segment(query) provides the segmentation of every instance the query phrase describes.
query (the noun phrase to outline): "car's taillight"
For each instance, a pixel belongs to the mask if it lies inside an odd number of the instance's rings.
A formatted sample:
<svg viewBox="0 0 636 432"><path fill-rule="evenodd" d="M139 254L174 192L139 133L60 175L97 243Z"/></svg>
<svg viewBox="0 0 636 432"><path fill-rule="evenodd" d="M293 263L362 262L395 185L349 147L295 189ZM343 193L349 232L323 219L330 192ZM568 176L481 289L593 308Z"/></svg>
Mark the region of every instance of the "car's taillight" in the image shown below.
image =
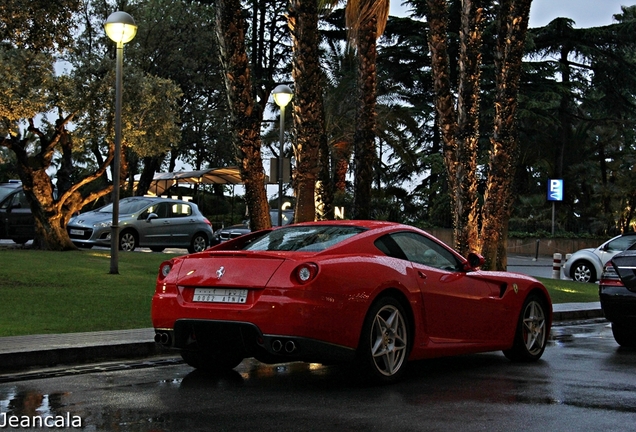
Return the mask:
<svg viewBox="0 0 636 432"><path fill-rule="evenodd" d="M205 223L209 225L210 226L212 226L211 222L206 218L204 217L203 219Z"/></svg>
<svg viewBox="0 0 636 432"><path fill-rule="evenodd" d="M604 267L601 278L604 279L619 279L619 276L615 270L613 264L609 261Z"/></svg>
<svg viewBox="0 0 636 432"><path fill-rule="evenodd" d="M613 262L609 262L605 264L599 282L599 286L622 286L623 284L621 280L612 263Z"/></svg>
<svg viewBox="0 0 636 432"><path fill-rule="evenodd" d="M294 271L295 278L299 284L306 284L315 278L318 273L318 266L313 263L304 263L297 267Z"/></svg>
<svg viewBox="0 0 636 432"><path fill-rule="evenodd" d="M170 272L172 268L172 262L170 261L166 261L168 262L165 262L160 265L159 274L159 278L162 279L166 278Z"/></svg>

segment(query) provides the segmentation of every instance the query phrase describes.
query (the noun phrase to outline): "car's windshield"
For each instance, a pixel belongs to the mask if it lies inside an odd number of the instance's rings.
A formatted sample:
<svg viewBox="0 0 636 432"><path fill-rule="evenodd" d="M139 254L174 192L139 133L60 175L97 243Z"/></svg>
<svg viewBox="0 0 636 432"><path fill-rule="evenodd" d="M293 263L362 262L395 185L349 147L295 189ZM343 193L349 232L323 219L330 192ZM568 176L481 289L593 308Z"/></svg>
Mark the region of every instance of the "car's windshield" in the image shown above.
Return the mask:
<svg viewBox="0 0 636 432"><path fill-rule="evenodd" d="M244 250L271 251L321 251L363 231L365 228L350 226L316 225L310 226L292 226L272 231L245 246Z"/></svg>
<svg viewBox="0 0 636 432"><path fill-rule="evenodd" d="M131 214L143 209L147 206L152 203L152 201L143 199L135 200L128 200L124 199L119 202L119 214ZM113 209L112 203L97 210L99 212L112 213Z"/></svg>
<svg viewBox="0 0 636 432"><path fill-rule="evenodd" d="M0 187L0 201L4 200L10 193L16 190L15 188L5 187Z"/></svg>

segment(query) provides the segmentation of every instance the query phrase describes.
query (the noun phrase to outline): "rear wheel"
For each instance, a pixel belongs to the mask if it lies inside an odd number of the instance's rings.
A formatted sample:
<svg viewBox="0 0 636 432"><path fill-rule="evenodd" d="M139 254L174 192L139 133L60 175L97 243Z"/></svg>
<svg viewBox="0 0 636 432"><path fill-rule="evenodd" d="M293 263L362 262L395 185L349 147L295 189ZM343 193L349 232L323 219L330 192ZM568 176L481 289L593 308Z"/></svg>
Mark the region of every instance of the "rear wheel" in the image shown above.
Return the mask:
<svg viewBox="0 0 636 432"><path fill-rule="evenodd" d="M119 249L125 251L133 251L137 246L138 241L136 236L134 232L129 230L125 230L120 234Z"/></svg>
<svg viewBox="0 0 636 432"><path fill-rule="evenodd" d="M188 252L191 253L201 252L205 250L208 246L208 237L203 234L197 232L192 239L190 247L188 248Z"/></svg>
<svg viewBox="0 0 636 432"><path fill-rule="evenodd" d="M584 260L581 260L574 263L571 269L571 276L574 281L581 282L595 282L597 277L596 272L593 266L589 262Z"/></svg>
<svg viewBox="0 0 636 432"><path fill-rule="evenodd" d="M197 349L196 347L190 347L192 348L182 350L181 353L182 359L190 366L200 370L211 372L220 372L232 369L239 365L244 358L239 354L219 352L215 352Z"/></svg>
<svg viewBox="0 0 636 432"><path fill-rule="evenodd" d="M613 322L611 327L614 338L617 343L623 347L627 347L631 348L636 347L636 329L632 328L626 324Z"/></svg>
<svg viewBox="0 0 636 432"><path fill-rule="evenodd" d="M379 382L388 383L397 381L404 373L411 345L410 341L411 337L408 319L403 307L398 300L392 297L384 297L375 302L370 309L365 320L358 349L356 362L362 372L367 376Z"/></svg>
<svg viewBox="0 0 636 432"><path fill-rule="evenodd" d="M548 320L547 322L548 310L545 300L536 294L531 294L525 301L520 314L515 335L513 346L511 349L503 351L504 355L511 360L516 361L536 361L541 357L546 347L548 334L547 335Z"/></svg>

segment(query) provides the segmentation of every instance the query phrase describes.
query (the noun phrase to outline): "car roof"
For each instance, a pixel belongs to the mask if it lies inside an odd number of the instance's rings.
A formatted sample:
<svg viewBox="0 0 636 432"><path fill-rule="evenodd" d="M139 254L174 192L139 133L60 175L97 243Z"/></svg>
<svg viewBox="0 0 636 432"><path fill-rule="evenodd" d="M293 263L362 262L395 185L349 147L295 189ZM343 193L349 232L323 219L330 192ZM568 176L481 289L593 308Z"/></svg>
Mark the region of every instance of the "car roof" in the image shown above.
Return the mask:
<svg viewBox="0 0 636 432"><path fill-rule="evenodd" d="M12 188L15 189L20 188L22 187L22 183L18 181L8 181L10 182L0 183L0 187Z"/></svg>

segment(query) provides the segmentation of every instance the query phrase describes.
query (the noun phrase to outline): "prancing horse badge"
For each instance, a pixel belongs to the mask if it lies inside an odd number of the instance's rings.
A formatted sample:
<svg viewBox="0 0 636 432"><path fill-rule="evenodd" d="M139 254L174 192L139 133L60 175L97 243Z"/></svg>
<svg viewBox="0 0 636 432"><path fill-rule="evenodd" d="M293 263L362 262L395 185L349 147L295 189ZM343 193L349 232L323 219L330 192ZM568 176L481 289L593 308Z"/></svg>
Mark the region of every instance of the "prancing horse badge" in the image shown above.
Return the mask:
<svg viewBox="0 0 636 432"><path fill-rule="evenodd" d="M222 278L225 272L225 269L222 265L216 272L217 278L220 279Z"/></svg>

